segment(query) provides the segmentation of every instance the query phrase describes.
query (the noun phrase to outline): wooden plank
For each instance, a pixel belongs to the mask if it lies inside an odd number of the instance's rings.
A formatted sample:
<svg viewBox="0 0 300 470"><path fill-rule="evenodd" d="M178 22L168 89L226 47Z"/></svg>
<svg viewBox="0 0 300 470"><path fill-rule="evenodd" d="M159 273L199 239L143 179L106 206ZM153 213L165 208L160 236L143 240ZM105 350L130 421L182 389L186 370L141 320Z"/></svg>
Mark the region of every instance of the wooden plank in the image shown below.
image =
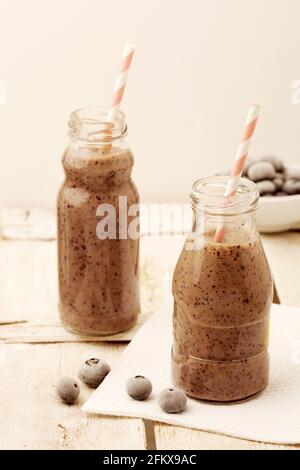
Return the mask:
<svg viewBox="0 0 300 470"><path fill-rule="evenodd" d="M1 235L4 239L15 240L55 240L56 236L56 217L55 212L36 209L9 209L0 211L0 229Z"/></svg>
<svg viewBox="0 0 300 470"><path fill-rule="evenodd" d="M57 268L56 247L56 242L30 241L2 241L0 243L0 318L10 318L15 320L24 319L30 322L38 323L58 321L57 310L57 277L56 272Z"/></svg>
<svg viewBox="0 0 300 470"><path fill-rule="evenodd" d="M232 438L224 435L192 430L188 430L183 428L175 427L156 423L155 428L156 444L158 450L169 450L173 449L184 450L280 450L295 450L300 447L292 446L276 445L244 440L245 439Z"/></svg>
<svg viewBox="0 0 300 470"><path fill-rule="evenodd" d="M112 418L95 416L90 416L80 410L81 406L88 398L93 391L80 382L81 392L79 404L70 406L64 404L56 397L55 384L58 378L63 375L77 376L79 366L85 360L91 357L102 357L112 365L117 359L123 349L122 345L114 344L106 345L102 343L60 343L62 344L40 345L19 344L15 345L0 345L0 364L1 376L4 381L0 389L0 449L145 449L145 435L143 421L139 419Z"/></svg>
<svg viewBox="0 0 300 470"><path fill-rule="evenodd" d="M75 335L64 328L61 323L58 322L53 324L47 323L36 324L32 322L16 321L0 321L0 343L47 343L70 342L98 342L96 341L107 342L113 341L116 342L128 342L134 337L138 330L149 317L147 314L140 314L136 325L129 330L123 332L115 335L101 336L91 336Z"/></svg>

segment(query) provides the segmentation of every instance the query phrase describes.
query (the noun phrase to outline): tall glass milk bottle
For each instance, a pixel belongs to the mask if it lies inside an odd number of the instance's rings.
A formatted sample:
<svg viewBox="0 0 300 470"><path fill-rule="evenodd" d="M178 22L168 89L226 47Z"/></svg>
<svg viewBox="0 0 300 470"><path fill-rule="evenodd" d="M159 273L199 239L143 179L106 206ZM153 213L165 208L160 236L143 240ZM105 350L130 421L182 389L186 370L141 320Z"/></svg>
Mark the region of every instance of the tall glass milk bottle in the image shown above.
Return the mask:
<svg viewBox="0 0 300 470"><path fill-rule="evenodd" d="M59 279L59 309L62 322L70 330L77 333L95 335L110 335L126 330L135 324L140 310L139 287L139 247L138 192L131 178L131 173L134 161L133 155L126 142L127 128L125 116L121 111L115 121L110 125L106 122L108 110L96 108L86 108L71 113L69 124L70 143L63 157L65 180L58 196L58 257Z"/></svg>
<svg viewBox="0 0 300 470"><path fill-rule="evenodd" d="M224 196L228 177L210 177L195 182L191 196L194 215L193 233L188 237L176 267L173 280L174 307L173 324L174 339L172 355L172 371L174 384L181 388L190 396L211 402L234 402L254 396L259 393L267 386L269 375L268 337L269 331L269 316L273 291L272 278L255 223L255 213L259 197L255 183L242 178L235 198L224 207ZM221 243L214 241L214 236L221 223L224 228L224 237Z"/></svg>

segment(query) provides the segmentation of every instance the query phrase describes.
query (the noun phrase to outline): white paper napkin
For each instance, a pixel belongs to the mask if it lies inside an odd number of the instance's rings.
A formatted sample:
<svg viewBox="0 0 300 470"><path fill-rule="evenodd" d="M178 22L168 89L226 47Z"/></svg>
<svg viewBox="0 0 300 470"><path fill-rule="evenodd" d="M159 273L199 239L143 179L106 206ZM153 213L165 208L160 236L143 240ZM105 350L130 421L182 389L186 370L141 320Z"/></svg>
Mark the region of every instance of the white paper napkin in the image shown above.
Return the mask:
<svg viewBox="0 0 300 470"><path fill-rule="evenodd" d="M247 402L231 405L221 405L205 404L189 398L187 410L181 414L173 415L164 413L158 405L157 396L160 390L170 386L170 351L172 340L170 306L165 312L154 314L140 330L123 354L115 367L83 407L86 412L121 416L138 417L185 427L225 434L251 440L274 443L291 444L300 443L300 309L282 306L272 305L270 341L271 369L270 384L262 395ZM125 384L128 377L139 374L147 376L153 383L153 395L144 402L133 401L125 392Z"/></svg>

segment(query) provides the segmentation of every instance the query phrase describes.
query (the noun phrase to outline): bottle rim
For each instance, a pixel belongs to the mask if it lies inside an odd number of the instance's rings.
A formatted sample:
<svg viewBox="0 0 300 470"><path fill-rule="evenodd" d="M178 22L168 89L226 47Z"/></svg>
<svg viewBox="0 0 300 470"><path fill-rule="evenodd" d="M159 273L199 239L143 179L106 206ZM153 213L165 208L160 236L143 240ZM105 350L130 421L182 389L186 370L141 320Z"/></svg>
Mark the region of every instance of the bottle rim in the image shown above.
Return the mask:
<svg viewBox="0 0 300 470"><path fill-rule="evenodd" d="M259 198L259 193L256 184L247 178L241 178L239 184L236 194L225 200L224 195L230 176L211 176L197 179L192 186L192 191L190 195L192 202L192 206L194 209L203 211L208 214L215 215L230 215L230 216L243 214L253 212L257 209Z"/></svg>
<svg viewBox="0 0 300 470"><path fill-rule="evenodd" d="M126 136L127 132L126 115L121 111L119 111L113 121L108 121L107 118L110 108L102 106L95 106L93 107L88 107L76 109L71 114L68 123L69 130L68 133L69 137L73 140L80 140L90 144L104 144L111 143Z"/></svg>

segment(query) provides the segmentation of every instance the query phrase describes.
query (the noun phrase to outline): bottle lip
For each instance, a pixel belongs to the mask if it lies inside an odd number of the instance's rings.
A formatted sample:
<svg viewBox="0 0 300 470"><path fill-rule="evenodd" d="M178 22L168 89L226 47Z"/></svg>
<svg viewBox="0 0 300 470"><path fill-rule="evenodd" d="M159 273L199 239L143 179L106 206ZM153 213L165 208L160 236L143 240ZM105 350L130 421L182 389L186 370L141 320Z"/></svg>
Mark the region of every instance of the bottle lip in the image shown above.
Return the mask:
<svg viewBox="0 0 300 470"><path fill-rule="evenodd" d="M71 139L84 141L91 144L108 143L124 137L127 135L126 115L120 110L113 121L108 121L107 118L110 108L102 106L95 106L93 107L87 107L74 110L70 115L68 123L69 129L68 133Z"/></svg>
<svg viewBox="0 0 300 470"><path fill-rule="evenodd" d="M197 179L192 186L192 192L190 196L192 200L192 204L193 208L201 210L212 215L240 215L246 213L255 211L259 200L259 193L256 184L247 178L241 178L239 184L236 194L227 200L225 201L224 196L227 184L231 176L211 176Z"/></svg>

